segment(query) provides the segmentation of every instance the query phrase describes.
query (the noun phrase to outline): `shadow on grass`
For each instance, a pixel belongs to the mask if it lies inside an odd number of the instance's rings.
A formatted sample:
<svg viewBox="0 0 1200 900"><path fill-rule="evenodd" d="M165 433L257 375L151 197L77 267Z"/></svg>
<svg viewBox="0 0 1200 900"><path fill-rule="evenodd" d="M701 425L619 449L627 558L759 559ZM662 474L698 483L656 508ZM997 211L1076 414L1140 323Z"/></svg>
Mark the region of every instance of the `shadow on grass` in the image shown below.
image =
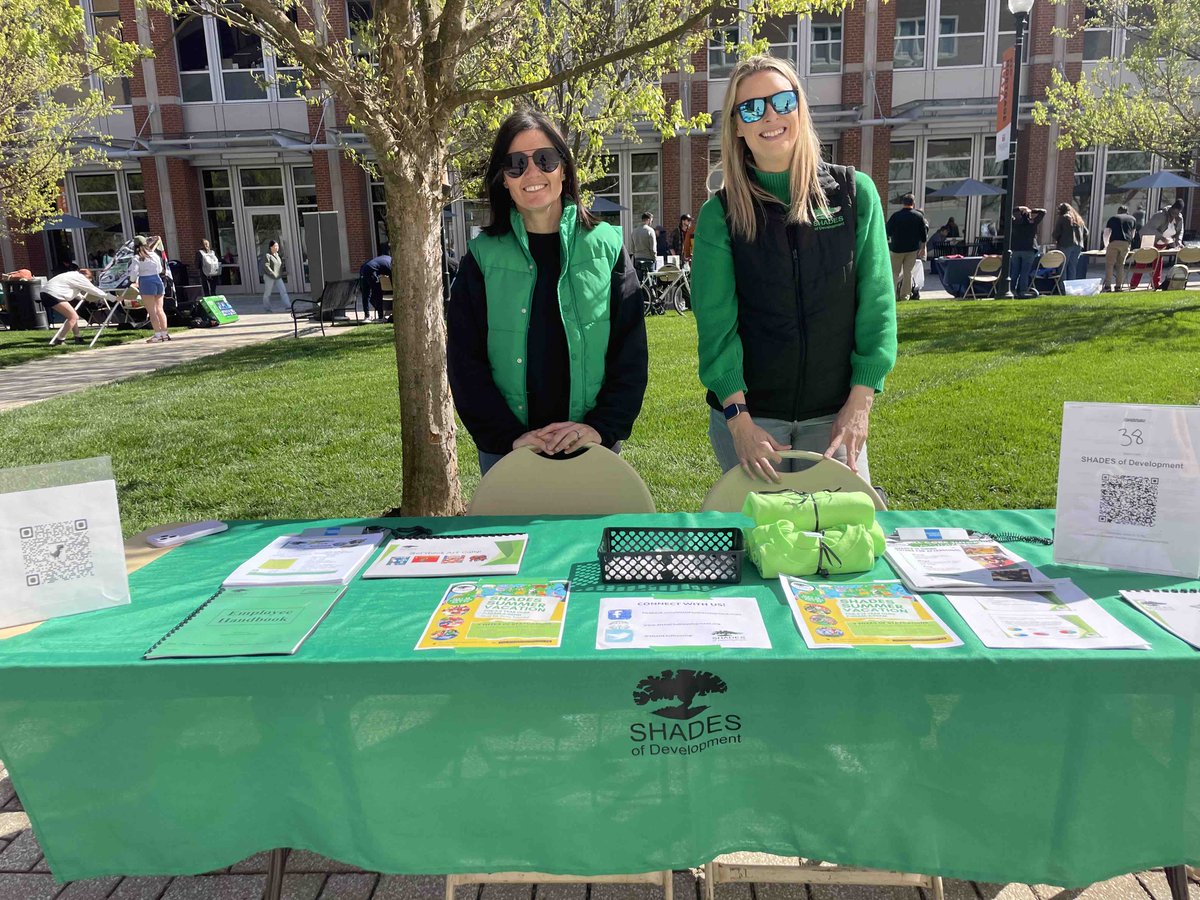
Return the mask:
<svg viewBox="0 0 1200 900"><path fill-rule="evenodd" d="M1151 337L1146 332L1156 325L1168 328L1176 315L1200 312L1200 303L1192 301L1154 307L1124 308L1100 304L1084 305L1075 302L1065 305L1053 298L1048 300L1026 301L983 301L951 307L930 308L902 316L898 323L898 337L901 344L911 345L920 341L920 346L906 348L906 353L921 354L945 352L999 352L1010 355L1040 355L1059 351L1070 345L1089 342L1102 335L1133 331L1141 338Z"/></svg>

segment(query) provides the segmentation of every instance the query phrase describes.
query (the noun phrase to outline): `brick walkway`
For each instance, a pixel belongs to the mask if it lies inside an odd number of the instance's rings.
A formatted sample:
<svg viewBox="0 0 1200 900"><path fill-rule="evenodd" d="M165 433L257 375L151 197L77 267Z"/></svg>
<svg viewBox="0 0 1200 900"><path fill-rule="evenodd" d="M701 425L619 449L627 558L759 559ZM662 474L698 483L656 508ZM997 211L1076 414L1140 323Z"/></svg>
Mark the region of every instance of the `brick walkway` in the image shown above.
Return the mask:
<svg viewBox="0 0 1200 900"><path fill-rule="evenodd" d="M257 854L224 870L195 877L111 877L60 885L54 881L5 770L0 763L0 900L260 900L267 870L267 854ZM368 873L303 850L290 854L283 895L286 900L443 900L445 888L440 876L397 876ZM1041 885L997 885L947 880L944 885L948 900L1171 900L1165 877L1160 869L1112 879L1079 891ZM459 888L456 900L661 900L662 890L648 885L494 885ZM719 900L932 900L917 888L905 888L746 884L720 886ZM674 892L676 900L703 900L699 872L683 871L675 873ZM784 861L758 854L734 854L739 862ZM1200 888L1193 884L1193 896L1200 896Z"/></svg>

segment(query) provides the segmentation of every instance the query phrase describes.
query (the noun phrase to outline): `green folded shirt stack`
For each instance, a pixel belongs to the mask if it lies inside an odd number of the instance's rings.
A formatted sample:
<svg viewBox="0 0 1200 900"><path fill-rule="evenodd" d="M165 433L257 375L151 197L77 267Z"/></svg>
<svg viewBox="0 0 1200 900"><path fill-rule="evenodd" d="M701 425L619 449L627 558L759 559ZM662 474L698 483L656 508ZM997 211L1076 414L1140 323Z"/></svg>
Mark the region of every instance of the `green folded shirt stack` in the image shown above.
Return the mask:
<svg viewBox="0 0 1200 900"><path fill-rule="evenodd" d="M787 490L771 493L751 493L746 499L742 512L756 523L746 534L749 553L764 578L773 578L780 574L825 576L869 571L886 547L883 531L875 521L873 502L868 495L858 492L818 492L810 494Z"/></svg>

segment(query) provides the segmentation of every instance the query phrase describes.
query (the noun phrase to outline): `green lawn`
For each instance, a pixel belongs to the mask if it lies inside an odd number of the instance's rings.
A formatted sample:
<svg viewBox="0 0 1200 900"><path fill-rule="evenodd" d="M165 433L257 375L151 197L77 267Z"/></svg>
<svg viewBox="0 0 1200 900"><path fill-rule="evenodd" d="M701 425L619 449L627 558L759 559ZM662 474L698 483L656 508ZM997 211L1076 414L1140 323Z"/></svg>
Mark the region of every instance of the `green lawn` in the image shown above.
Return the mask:
<svg viewBox="0 0 1200 900"><path fill-rule="evenodd" d="M79 345L73 343L69 335L65 344L53 347L48 345L55 330L0 331L0 369L28 361L60 355L64 353L88 350L96 329L83 326L80 332L86 343ZM96 349L140 339L145 340L153 333L147 329L121 329L109 327L95 344ZM176 333L187 329L175 328L170 330Z"/></svg>
<svg viewBox="0 0 1200 900"><path fill-rule="evenodd" d="M387 329L345 329L323 340L281 340L204 359L174 369L0 414L0 442L7 466L106 454L113 455L127 534L162 521L207 518L306 518L377 514L398 504L399 453L394 356ZM1025 301L921 301L900 306L900 360L872 415L872 478L888 490L893 508L1020 508L1053 506L1062 402L1074 400L1196 404L1200 398L1200 294L1181 292ZM694 320L670 315L648 321L651 345L650 385L644 409L624 454L647 481L660 509L696 509L717 471L706 437L707 412L695 373ZM473 444L462 431L459 458L468 495L479 479Z"/></svg>

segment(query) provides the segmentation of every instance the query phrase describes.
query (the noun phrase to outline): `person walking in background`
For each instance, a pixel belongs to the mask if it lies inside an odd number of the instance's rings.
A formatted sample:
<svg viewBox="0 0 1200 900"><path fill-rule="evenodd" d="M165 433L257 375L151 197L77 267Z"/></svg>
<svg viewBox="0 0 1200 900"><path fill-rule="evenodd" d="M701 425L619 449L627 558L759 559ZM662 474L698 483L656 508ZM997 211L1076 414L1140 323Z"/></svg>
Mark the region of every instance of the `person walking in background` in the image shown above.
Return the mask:
<svg viewBox="0 0 1200 900"><path fill-rule="evenodd" d="M721 167L725 186L704 203L698 218L691 294L698 335L699 379L708 390L710 444L723 472L738 466L750 477L776 482L796 461L782 459L778 451L792 448L818 452L844 463L869 482L867 447L871 408L896 360L896 307L882 206L873 180L864 173L822 161L819 137L794 65L762 54L739 61L731 75L721 114Z"/></svg>
<svg viewBox="0 0 1200 900"><path fill-rule="evenodd" d="M283 263L280 253L280 247L278 241L272 240L268 243L263 260L262 271L264 284L263 307L265 312L272 312L271 301L271 296L277 286L280 293L285 313L290 308L291 302L287 292L283 270Z"/></svg>
<svg viewBox="0 0 1200 900"><path fill-rule="evenodd" d="M196 251L195 263L200 276L202 287L202 297L215 296L221 271L221 260L212 248L209 239L203 239L200 248Z"/></svg>
<svg viewBox="0 0 1200 900"><path fill-rule="evenodd" d="M91 283L92 273L90 269L85 268L74 271L70 271L57 275L44 284L40 293L40 301L48 312L53 311L59 313L65 320L59 331L59 335L52 340L51 345L63 344L68 331L72 332L74 343L81 344L85 342L79 332L79 317L74 307L75 302L82 297L95 297L101 300L108 300L108 295Z"/></svg>
<svg viewBox="0 0 1200 900"><path fill-rule="evenodd" d="M1137 224L1135 218L1129 214L1127 206L1120 205L1105 225L1109 235L1105 259L1105 273L1102 290L1119 292L1124 290L1125 263L1137 232Z"/></svg>
<svg viewBox="0 0 1200 900"><path fill-rule="evenodd" d="M163 262L156 250L160 242L160 238L135 238L135 267L138 288L143 306L147 311L154 334L146 343L159 343L169 341L168 325L163 308L165 289L163 278Z"/></svg>
<svg viewBox="0 0 1200 900"><path fill-rule="evenodd" d="M687 237L694 229L694 221L692 215L685 213L680 216L679 226L672 232L671 241L671 248L673 253L681 258L681 262L684 258L684 244Z"/></svg>
<svg viewBox="0 0 1200 900"><path fill-rule="evenodd" d="M1078 277L1078 266L1080 255L1085 247L1087 237L1086 226L1082 218L1072 205L1064 202L1059 204L1052 234L1052 239L1058 249L1064 253L1066 257L1063 269L1063 279L1073 279Z"/></svg>
<svg viewBox="0 0 1200 900"><path fill-rule="evenodd" d="M923 259L927 256L926 243L930 226L924 214L914 208L915 199L910 192L900 197L903 207L889 218L885 229L889 246L893 281L897 291L897 301L910 298L919 299L919 292L913 291L913 270L916 265L923 265Z"/></svg>
<svg viewBox="0 0 1200 900"><path fill-rule="evenodd" d="M657 267L655 261L657 245L657 239L652 226L654 216L648 212L644 212L641 216L641 225L634 229L632 239L633 250L632 257L639 279Z"/></svg>
<svg viewBox="0 0 1200 900"><path fill-rule="evenodd" d="M1012 217L1011 255L1010 272L1013 295L1020 298L1032 298L1040 295L1031 282L1039 254L1037 242L1037 229L1047 212L1044 208L1031 209L1026 206L1018 206Z"/></svg>
<svg viewBox="0 0 1200 900"><path fill-rule="evenodd" d="M392 257L387 254L381 254L364 263L360 269L360 287L364 317L370 320L372 305L375 309L377 317L383 320L382 293L380 277L384 275L390 277L392 273ZM444 294L448 289L446 270L444 265L443 270L443 282Z"/></svg>

